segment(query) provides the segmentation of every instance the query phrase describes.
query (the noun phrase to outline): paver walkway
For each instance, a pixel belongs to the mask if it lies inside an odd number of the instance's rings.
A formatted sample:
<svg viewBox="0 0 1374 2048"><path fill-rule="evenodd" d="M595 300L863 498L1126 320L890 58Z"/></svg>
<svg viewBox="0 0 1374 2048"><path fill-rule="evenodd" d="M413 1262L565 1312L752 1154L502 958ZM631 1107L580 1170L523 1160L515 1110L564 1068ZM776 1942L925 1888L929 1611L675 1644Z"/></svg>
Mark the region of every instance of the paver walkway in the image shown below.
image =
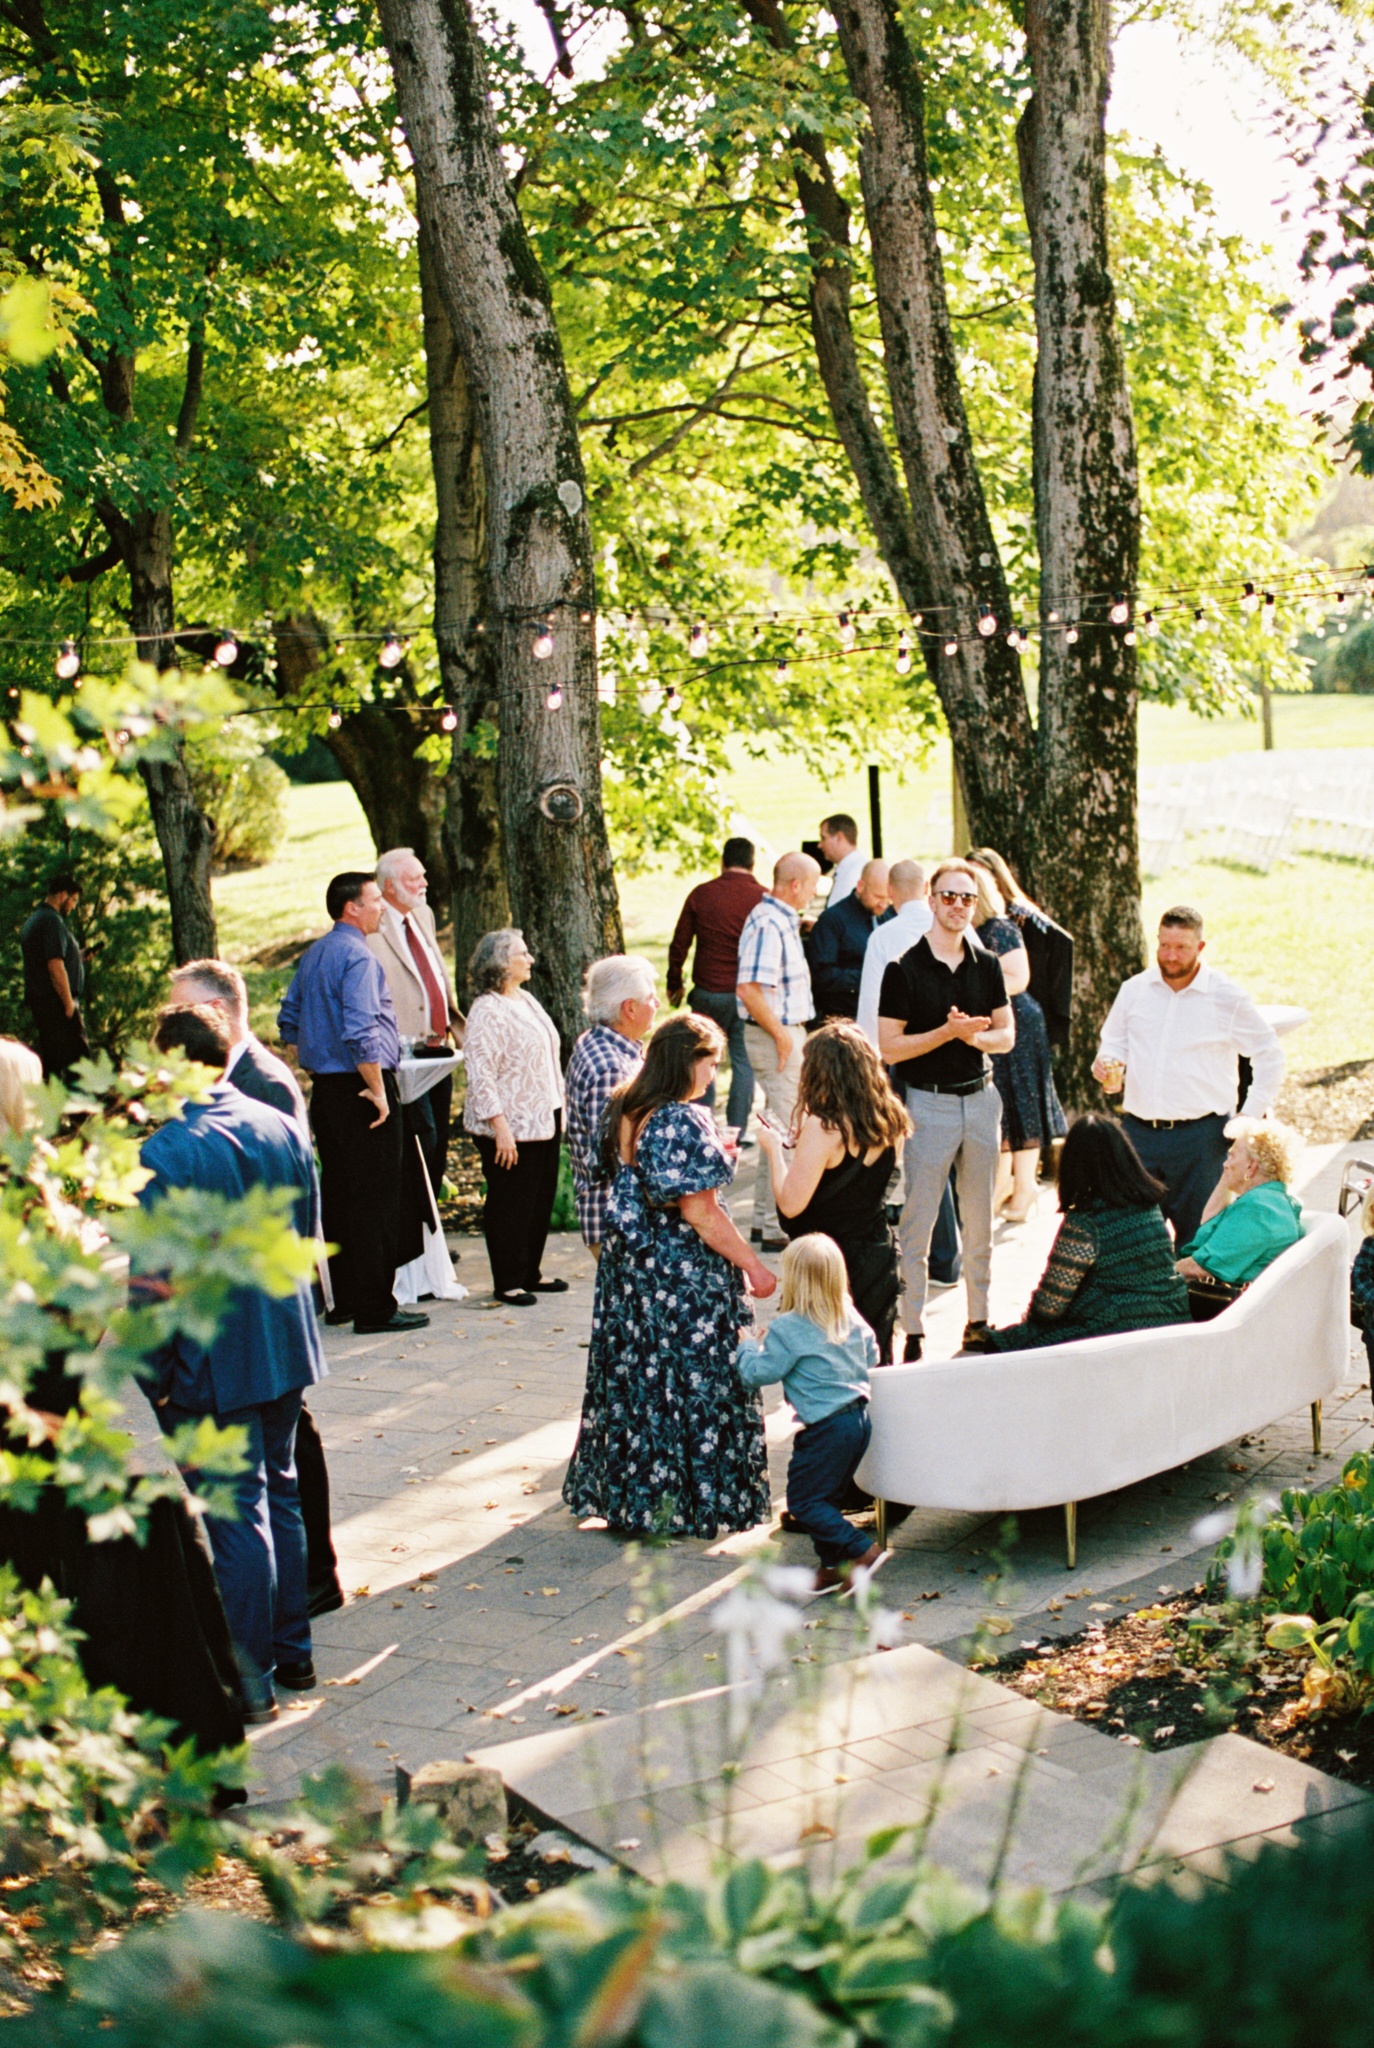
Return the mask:
<svg viewBox="0 0 1374 2048"><path fill-rule="evenodd" d="M487 1303L488 1271L480 1239L455 1240L469 1300L432 1307L432 1325L409 1340L328 1332L329 1379L310 1396L328 1448L337 1549L350 1605L314 1625L320 1690L286 1705L280 1722L254 1733L255 1798L290 1794L302 1772L338 1758L373 1777L393 1759L412 1767L556 1730L561 1756L574 1738L629 1750L626 1718L644 1704L714 1688L723 1670L709 1607L748 1558L768 1549L786 1562L809 1562L810 1545L760 1528L715 1544L682 1540L645 1558L607 1532L579 1531L559 1495L581 1403L593 1264L576 1237L553 1239L545 1271L567 1277L571 1290L522 1312ZM900 1530L879 1584L913 1644L953 1647L990 1613L1018 1626L1060 1602L1066 1620L1191 1585L1202 1565L1191 1527L1213 1503L1326 1477L1371 1436L1363 1350L1355 1349L1345 1391L1327 1403L1324 1454L1313 1459L1306 1409L1235 1445L1080 1509L1078 1569L1065 1573L1059 1513L1025 1514L1005 1579L988 1585L999 1518L917 1510ZM1048 1846L1069 1776L1117 1799L1124 1769L1118 1744L1072 1725L1054 1730L1024 1792L1036 1839ZM888 1798L915 1816L927 1798L928 1732L882 1747L891 1731L867 1730L861 1771L846 1769L846 1837ZM981 1702L989 1685L924 1647L888 1652L872 1699L889 1702L895 1685L910 1713L892 1727L923 1732L951 1715L950 1686ZM1018 1316L1042 1266L1057 1220L1048 1202L1028 1226L1000 1231L994 1265L993 1320ZM1262 1751L1279 1794L1256 1795L1273 1828L1335 1797ZM965 1315L962 1288L938 1296L927 1322L929 1356L954 1352ZM1346 1148L1311 1149L1304 1199L1330 1210ZM775 1500L781 1500L791 1419L773 1391L767 1421ZM959 1758L957 1783L1009 1791L1015 1765L999 1752L991 1766ZM1065 1882L1091 1843L1078 1820L1049 1861ZM949 1810L982 1812L969 1840L994 1827L996 1800L971 1802L965 1790ZM1230 1748L1212 1743L1198 1786L1214 1786ZM532 1788L534 1754L508 1751L513 1782ZM1151 1814L1158 1806L1165 1757L1146 1765ZM784 1817L767 1822L789 1840L795 1806L781 1795ZM1026 1703L1017 1700L995 1743L1022 1724ZM587 1800L556 1814L591 1828ZM747 1220L750 1193L743 1177L732 1205ZM620 1840L646 1835L623 1814ZM956 1823L946 1817L935 1831L940 1846ZM1081 1761L1105 1743L1108 1762ZM886 1789L857 1793L861 1776ZM674 1824L696 1829L684 1806Z"/></svg>

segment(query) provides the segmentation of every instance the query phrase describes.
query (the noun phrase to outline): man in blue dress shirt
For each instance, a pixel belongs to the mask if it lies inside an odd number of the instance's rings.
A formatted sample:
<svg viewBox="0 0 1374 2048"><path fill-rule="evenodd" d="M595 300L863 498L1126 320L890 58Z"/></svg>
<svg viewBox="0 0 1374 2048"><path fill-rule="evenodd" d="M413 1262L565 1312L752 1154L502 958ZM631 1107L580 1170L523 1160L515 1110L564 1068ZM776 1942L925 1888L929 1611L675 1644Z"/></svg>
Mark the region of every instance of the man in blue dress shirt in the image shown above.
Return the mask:
<svg viewBox="0 0 1374 2048"><path fill-rule="evenodd" d="M403 1130L396 1070L400 1055L398 1024L383 968L365 941L380 925L384 898L373 874L353 870L332 878L325 899L333 928L304 953L278 1014L282 1042L297 1045L300 1065L313 1076L309 1114L319 1154L324 1238L340 1247L330 1261L335 1323L352 1319L356 1334L414 1330L429 1323L426 1314L397 1307L393 1284L402 1251Z"/></svg>
<svg viewBox="0 0 1374 2048"><path fill-rule="evenodd" d="M294 1458L303 1390L327 1374L307 1277L282 1297L249 1286L236 1289L208 1348L183 1331L150 1360L147 1387L161 1427L168 1433L208 1415L221 1427L242 1427L247 1433L247 1462L231 1482L237 1512L232 1519L206 1517L215 1570L237 1659L246 1720L256 1723L276 1717L272 1683L303 1691L315 1686L307 1595L307 1553ZM237 1198L258 1186L291 1188L296 1231L310 1237L316 1229L314 1164L304 1135L290 1119L221 1079L203 1102L192 1103L146 1139L140 1161L153 1175L137 1199L151 1211L173 1190L186 1188ZM154 1041L162 1051L179 1048L201 1064L224 1070L229 1029L215 1009L197 1005L167 1008L159 1019ZM167 1295L164 1278L134 1275L131 1296Z"/></svg>

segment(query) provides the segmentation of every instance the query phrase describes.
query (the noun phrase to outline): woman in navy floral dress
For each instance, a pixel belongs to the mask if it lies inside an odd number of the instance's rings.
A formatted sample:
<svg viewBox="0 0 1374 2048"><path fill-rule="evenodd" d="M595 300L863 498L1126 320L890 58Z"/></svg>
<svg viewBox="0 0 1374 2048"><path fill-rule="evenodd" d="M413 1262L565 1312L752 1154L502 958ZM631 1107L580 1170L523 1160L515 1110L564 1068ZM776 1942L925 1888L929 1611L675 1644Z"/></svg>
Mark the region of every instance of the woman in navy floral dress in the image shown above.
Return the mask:
<svg viewBox="0 0 1374 2048"><path fill-rule="evenodd" d="M613 1530L638 1533L660 1530L709 1538L766 1522L771 1512L760 1396L745 1389L732 1365L742 1323L752 1320L743 1281L760 1297L772 1294L777 1282L732 1223L716 1192L732 1180L735 1168L709 1113L694 1101L719 1063L724 1037L711 1021L689 1013L667 1019L649 1040L643 1067L610 1100L603 1143L615 1171L597 1275L587 1379L579 1434L562 1495L578 1518L603 1517Z"/></svg>

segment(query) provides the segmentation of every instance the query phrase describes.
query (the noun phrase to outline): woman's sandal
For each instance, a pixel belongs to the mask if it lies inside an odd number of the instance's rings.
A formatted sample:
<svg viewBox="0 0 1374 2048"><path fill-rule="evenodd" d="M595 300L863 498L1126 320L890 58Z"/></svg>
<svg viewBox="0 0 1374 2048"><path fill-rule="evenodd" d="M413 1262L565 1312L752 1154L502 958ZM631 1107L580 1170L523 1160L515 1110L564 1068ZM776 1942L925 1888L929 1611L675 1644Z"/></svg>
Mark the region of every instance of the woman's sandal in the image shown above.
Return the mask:
<svg viewBox="0 0 1374 2048"><path fill-rule="evenodd" d="M569 1291L569 1284L566 1279L556 1277L551 1279L536 1281L533 1285L533 1291L537 1293L563 1293Z"/></svg>

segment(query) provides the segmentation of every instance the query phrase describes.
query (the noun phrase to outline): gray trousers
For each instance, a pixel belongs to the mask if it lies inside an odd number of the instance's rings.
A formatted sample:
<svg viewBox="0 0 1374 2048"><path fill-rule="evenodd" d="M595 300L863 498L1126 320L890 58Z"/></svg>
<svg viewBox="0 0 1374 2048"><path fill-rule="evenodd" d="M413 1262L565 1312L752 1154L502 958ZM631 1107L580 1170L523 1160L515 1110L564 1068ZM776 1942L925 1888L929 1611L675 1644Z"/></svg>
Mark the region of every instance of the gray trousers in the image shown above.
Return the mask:
<svg viewBox="0 0 1374 2048"><path fill-rule="evenodd" d="M1001 1099L991 1084L979 1092L962 1096L936 1094L908 1088L905 1100L915 1128L903 1151L906 1192L898 1234L904 1292L902 1323L908 1334L922 1331L931 1238L951 1168L956 1176L963 1236L963 1269L970 1321L987 1321L993 1222L993 1197L1000 1147Z"/></svg>
<svg viewBox="0 0 1374 2048"><path fill-rule="evenodd" d="M806 1034L803 1026L789 1027L793 1041L792 1052L786 1067L779 1072L776 1047L771 1037L752 1021L745 1025L745 1046L755 1079L763 1092L768 1120L785 1135L790 1127L797 1096ZM760 1148L756 1176L752 1226L767 1236L785 1236L776 1213L768 1161Z"/></svg>

